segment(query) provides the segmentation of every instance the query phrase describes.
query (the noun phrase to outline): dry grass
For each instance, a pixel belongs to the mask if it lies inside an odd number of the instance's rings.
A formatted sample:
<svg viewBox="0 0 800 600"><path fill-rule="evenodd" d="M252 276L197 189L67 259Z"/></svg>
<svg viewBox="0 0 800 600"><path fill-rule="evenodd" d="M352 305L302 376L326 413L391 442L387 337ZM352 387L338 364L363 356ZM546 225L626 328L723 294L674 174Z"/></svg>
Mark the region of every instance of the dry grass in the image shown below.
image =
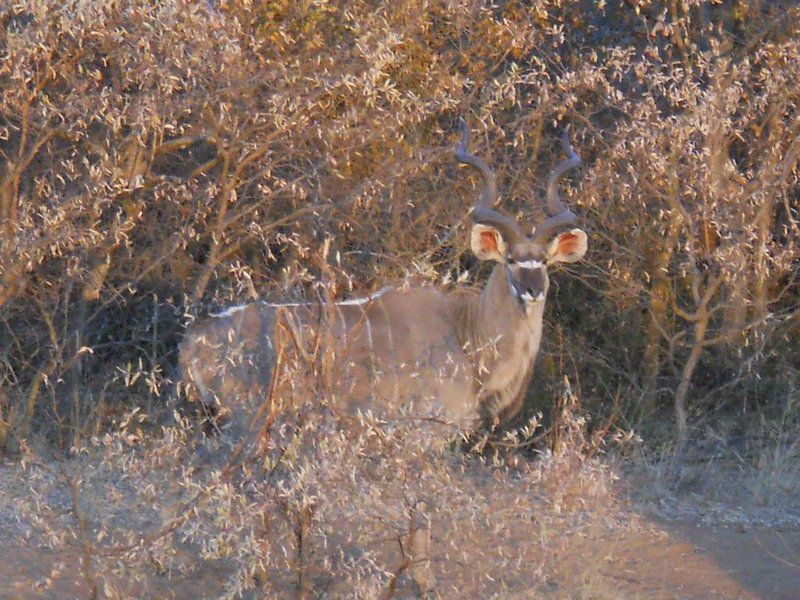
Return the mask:
<svg viewBox="0 0 800 600"><path fill-rule="evenodd" d="M587 445L576 420L558 455L519 460L515 469L447 446L426 444L416 424L386 423L365 419L355 428L311 416L300 429L277 421L273 430L275 445L264 456L247 458L234 468L208 466L198 471L187 468L193 444L181 424L164 429L159 438L142 439L136 431L145 417L137 413L117 431L98 438L74 458L56 465L29 455L22 469L6 469L3 513L10 510L9 520L25 524L24 534L30 544L80 558L84 582L111 597L153 596L174 593L183 598L194 589L204 597L248 597L255 593L294 598L304 577L315 596L376 598L407 595L411 589L401 549L408 532L409 508L424 499L432 527L432 563L442 597L524 597L553 589L579 590L590 582L602 563L589 562L580 571L560 572L560 555L572 536L609 528L616 515L610 489L615 476L597 458L586 458ZM305 520L305 535L296 535ZM280 430L291 432L280 442ZM54 590L64 583L53 580Z"/></svg>

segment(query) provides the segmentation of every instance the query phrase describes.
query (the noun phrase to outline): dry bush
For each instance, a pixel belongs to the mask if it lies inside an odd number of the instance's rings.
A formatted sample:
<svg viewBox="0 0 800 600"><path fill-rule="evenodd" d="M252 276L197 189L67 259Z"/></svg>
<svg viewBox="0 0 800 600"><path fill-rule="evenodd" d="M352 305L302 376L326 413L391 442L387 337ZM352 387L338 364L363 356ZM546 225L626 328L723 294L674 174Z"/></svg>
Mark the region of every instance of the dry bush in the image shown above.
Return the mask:
<svg viewBox="0 0 800 600"><path fill-rule="evenodd" d="M574 401L565 407L561 423L564 433L559 451L535 461L522 460L515 468L446 447L437 425L422 429L416 420L386 422L366 415L356 420L340 420L332 413L298 406L301 419L283 410L267 430L269 442L263 454L218 467L187 468L186 452L192 452L191 425L185 421L164 429L159 440L141 433L147 417L138 411L129 413L118 428L92 440L74 459L59 466L30 457L24 471L6 479L16 495L12 510L17 521L30 525L25 537L68 556L77 556L85 590L95 589L107 597L164 597L178 590L182 597L294 597L375 598L407 597L412 589L406 555L411 508L423 501L432 530L431 560L443 597L540 597L558 589L568 596L600 565L589 562L579 571L555 575L568 537L592 530L613 528L608 523L618 518L611 499L612 472L599 459L586 457L597 441L585 438L585 422L573 415ZM53 578L35 585L57 594L59 582Z"/></svg>
<svg viewBox="0 0 800 600"><path fill-rule="evenodd" d="M208 308L249 297L304 297L320 271L310 258L325 236L334 236L331 267L338 296L405 276L440 282L483 276L464 252L463 227L475 191L450 156L458 116L466 115L479 134L475 150L497 167L506 208L536 218L546 165L552 164L556 131L568 122L587 166L569 200L577 206L592 239L589 264L559 276L548 307L547 355L538 369L536 402L545 402L563 372L571 373L597 422L611 419L657 432L674 419L679 450L709 428L727 444L758 435L758 423L776 419L790 432L797 424L797 138L797 9L774 1L719 6L697 1L606 3L436 1L378 6L370 2L98 2L31 2L6 8L2 16L0 238L1 443L8 451L38 433L68 449L136 405L153 415L165 403L182 326Z"/></svg>

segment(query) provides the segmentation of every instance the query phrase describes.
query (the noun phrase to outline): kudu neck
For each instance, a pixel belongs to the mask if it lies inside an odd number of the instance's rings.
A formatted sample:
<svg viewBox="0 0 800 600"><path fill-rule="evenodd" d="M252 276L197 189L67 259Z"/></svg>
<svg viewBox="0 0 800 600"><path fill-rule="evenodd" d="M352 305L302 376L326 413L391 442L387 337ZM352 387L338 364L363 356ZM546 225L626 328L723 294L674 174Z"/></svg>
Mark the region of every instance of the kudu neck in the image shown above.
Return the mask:
<svg viewBox="0 0 800 600"><path fill-rule="evenodd" d="M544 301L537 303L528 309L520 303L510 290L503 264L496 264L483 290L478 294L470 299L470 306L467 306L469 330L465 332L465 339L472 348L486 347L495 343L503 343L511 340L524 329L541 329L544 307Z"/></svg>

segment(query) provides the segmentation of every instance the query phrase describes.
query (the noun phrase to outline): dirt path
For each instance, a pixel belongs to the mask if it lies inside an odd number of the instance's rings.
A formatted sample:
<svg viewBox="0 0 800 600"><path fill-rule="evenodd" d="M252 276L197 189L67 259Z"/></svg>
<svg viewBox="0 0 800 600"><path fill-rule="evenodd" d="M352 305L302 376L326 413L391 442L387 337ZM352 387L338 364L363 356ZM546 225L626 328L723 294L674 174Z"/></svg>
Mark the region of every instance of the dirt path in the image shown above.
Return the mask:
<svg viewBox="0 0 800 600"><path fill-rule="evenodd" d="M540 585L528 592L514 592L513 596L523 598L558 598L735 599L796 600L800 595L800 529L750 528L715 526L686 521L639 520L635 514L627 527L598 528L578 532L566 539L558 571L551 574L544 590ZM49 598L89 598L89 588L81 575L79 559L75 551L58 552L28 544L12 531L0 531L3 541L0 562L0 599ZM140 587L138 596L144 598L215 598L213 578L206 572L206 582L169 580L154 575ZM524 540L524 530L518 529L516 534Z"/></svg>
<svg viewBox="0 0 800 600"><path fill-rule="evenodd" d="M27 542L16 533L0 526L0 600L46 599L50 600L91 599L91 587L83 575L79 549L69 546L60 552ZM204 570L186 575L157 575L154 568L148 573L109 578L127 593L122 598L166 600L217 598L222 595L222 584L227 573L218 569L217 565L209 564ZM108 596L99 585L97 598L121 598L115 595Z"/></svg>
<svg viewBox="0 0 800 600"><path fill-rule="evenodd" d="M584 589L613 589L619 597L657 599L702 599L715 598L736 599L795 600L800 597L800 529L776 529L765 527L740 528L709 525L688 521L643 520L641 524L610 535L606 532L594 538L572 541L564 565L564 577L570 569L580 570L581 565L590 564L593 553L601 559L593 581L588 577Z"/></svg>
<svg viewBox="0 0 800 600"><path fill-rule="evenodd" d="M710 582L715 580L732 582L730 597L759 598L774 600L797 600L800 596L800 528L773 528L761 526L717 526L701 525L691 522L679 521L658 524L669 533L671 541L683 540L682 544L676 544L673 553L679 553L684 560L679 563L682 570L673 569L673 581L685 581L686 589L691 589L691 581L701 581L708 577ZM714 565L713 576L709 576L703 565ZM719 590L727 589L720 582Z"/></svg>
<svg viewBox="0 0 800 600"><path fill-rule="evenodd" d="M590 489L601 470L584 475L584 485L575 485L574 469L536 480L476 461L456 461L447 465L461 493L455 500L482 507L475 518L454 528L452 497L434 514L431 556L441 598L552 599L732 599L800 600L800 520L796 510L787 509L765 518L765 513L720 503L700 505L690 497L664 499L652 493L646 499L631 500L633 484ZM91 585L83 573L70 498L50 468L22 470L17 465L0 465L0 600L47 598L58 600L91 598ZM220 599L235 570L224 560L201 559L195 546L175 542L154 555L148 549L134 565L110 557L92 562L99 598ZM120 533L140 534L160 512L148 516L146 499L138 496L139 488L89 468L100 461L87 460L82 490L85 514L94 524L107 522ZM267 580L284 582L276 589L287 598L295 597L293 577L273 578L274 572ZM411 598L411 584L403 574L394 598ZM326 597L351 597L352 588L329 587ZM400 557L388 553L378 561L390 567ZM349 552L358 551L366 542L350 540ZM335 534L328 539L331 548L344 548ZM291 568L291 545L277 546L287 548L286 565ZM105 595L103 582L120 594ZM168 548L168 568L160 561ZM653 487L643 483L634 489L649 490ZM261 598L256 591L244 598Z"/></svg>
<svg viewBox="0 0 800 600"><path fill-rule="evenodd" d="M5 600L29 598L89 598L89 589L81 575L80 564L73 553L60 553L41 547L29 546L10 532L0 530L0 535L3 539L0 560L0 599Z"/></svg>

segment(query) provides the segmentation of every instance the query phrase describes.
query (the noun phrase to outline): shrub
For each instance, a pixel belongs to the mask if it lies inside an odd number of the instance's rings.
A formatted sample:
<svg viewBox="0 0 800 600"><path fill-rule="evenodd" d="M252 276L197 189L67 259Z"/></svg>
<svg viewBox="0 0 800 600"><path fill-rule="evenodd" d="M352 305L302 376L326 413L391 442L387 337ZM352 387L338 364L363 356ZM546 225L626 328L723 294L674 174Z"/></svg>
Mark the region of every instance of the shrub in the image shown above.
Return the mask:
<svg viewBox="0 0 800 600"><path fill-rule="evenodd" d="M566 370L572 374L593 414L650 427L676 419L679 447L698 428L739 411L785 416L784 401L795 407L797 359L797 64L796 9L779 3L737 3L733 8L685 0L668 3L455 2L401 3L378 9L370 2L98 2L33 2L4 12L0 104L0 150L3 154L0 194L0 337L2 341L0 443L10 448L37 431L69 447L131 406L163 406L183 325L209 308L250 297L301 297L320 272L312 257L325 236L333 237L331 268L339 296L403 277L453 281L467 270L470 282L483 277L465 251L464 227L476 188L451 159L457 117L466 114L477 137L475 149L497 167L506 208L535 220L541 213L542 178L557 154L556 133L569 122L586 167L570 196L592 237L589 263L558 277L548 310L547 351L534 387L546 390Z"/></svg>

